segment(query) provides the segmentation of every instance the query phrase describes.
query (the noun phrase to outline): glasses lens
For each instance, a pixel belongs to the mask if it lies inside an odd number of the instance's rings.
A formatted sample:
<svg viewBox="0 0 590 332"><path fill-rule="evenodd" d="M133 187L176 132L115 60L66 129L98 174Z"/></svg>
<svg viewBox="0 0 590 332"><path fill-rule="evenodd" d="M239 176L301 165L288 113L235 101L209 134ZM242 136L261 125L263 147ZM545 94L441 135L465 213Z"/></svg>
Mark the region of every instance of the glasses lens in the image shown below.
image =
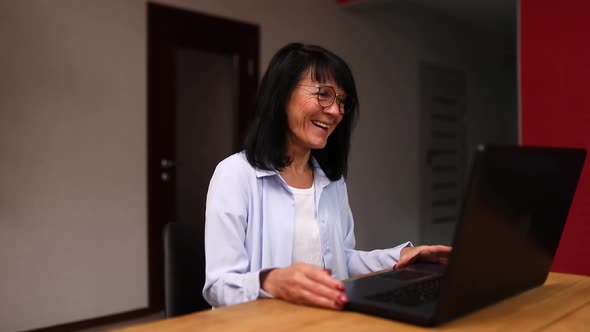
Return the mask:
<svg viewBox="0 0 590 332"><path fill-rule="evenodd" d="M323 107L329 107L334 101L335 96L336 96L335 92L332 88L327 86L324 86L319 88L318 95L317 93L319 104Z"/></svg>

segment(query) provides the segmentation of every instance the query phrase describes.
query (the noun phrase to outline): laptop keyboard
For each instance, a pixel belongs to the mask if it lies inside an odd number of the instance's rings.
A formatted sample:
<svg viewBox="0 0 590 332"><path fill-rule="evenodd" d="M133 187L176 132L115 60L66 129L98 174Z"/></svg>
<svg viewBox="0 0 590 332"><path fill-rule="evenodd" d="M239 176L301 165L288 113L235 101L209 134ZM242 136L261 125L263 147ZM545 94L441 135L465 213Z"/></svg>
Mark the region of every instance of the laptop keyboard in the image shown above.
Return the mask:
<svg viewBox="0 0 590 332"><path fill-rule="evenodd" d="M367 299L386 303L392 303L407 306L416 306L432 302L438 299L440 287L441 278L437 278L433 279L428 279L399 288L394 289L390 291L379 293L366 297Z"/></svg>
<svg viewBox="0 0 590 332"><path fill-rule="evenodd" d="M379 276L379 277L398 280L406 281L411 280L416 280L427 276L431 276L432 274L430 273L418 271L410 270L395 270L390 272L377 275Z"/></svg>

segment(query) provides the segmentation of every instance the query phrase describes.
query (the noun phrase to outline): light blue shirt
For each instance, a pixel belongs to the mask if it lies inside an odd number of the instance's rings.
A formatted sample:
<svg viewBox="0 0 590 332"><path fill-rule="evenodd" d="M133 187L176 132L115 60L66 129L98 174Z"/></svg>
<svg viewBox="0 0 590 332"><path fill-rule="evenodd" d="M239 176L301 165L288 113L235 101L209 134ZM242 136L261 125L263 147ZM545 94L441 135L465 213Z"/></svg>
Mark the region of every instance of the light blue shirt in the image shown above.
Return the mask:
<svg viewBox="0 0 590 332"><path fill-rule="evenodd" d="M206 280L203 292L204 298L214 307L240 303L270 296L260 288L259 271L290 266L292 262L292 255L294 231L294 197L288 186L277 171L266 171L251 167L242 151L233 155L219 163L210 182L207 198L205 234ZM343 279L391 267L399 260L401 249L412 244L408 242L390 249L367 251L355 250L354 225L344 177L337 181L330 181L314 159L314 180L316 209L320 227L320 234L325 267L332 270L334 278Z"/></svg>

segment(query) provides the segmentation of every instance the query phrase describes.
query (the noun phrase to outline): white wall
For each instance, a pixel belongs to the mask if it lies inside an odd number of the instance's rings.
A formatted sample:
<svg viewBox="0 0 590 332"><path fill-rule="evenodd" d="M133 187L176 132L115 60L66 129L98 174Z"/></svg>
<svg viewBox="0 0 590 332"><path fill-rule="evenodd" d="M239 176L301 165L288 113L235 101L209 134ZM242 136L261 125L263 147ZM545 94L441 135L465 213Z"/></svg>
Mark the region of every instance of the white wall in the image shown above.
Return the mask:
<svg viewBox="0 0 590 332"><path fill-rule="evenodd" d="M0 188L0 332L42 327L136 309L147 305L146 203L146 24L144 2L102 1L0 1Z"/></svg>
<svg viewBox="0 0 590 332"><path fill-rule="evenodd" d="M0 3L0 156L0 261L3 281L0 285L0 330L20 330L59 324L147 306L146 187L146 0L121 1L27 0ZM494 55L502 45L485 33L417 7L396 4L340 8L331 0L276 1L206 0L157 1L256 24L261 26L261 63L262 71L278 48L291 41L315 42L341 55L351 66L357 80L361 104L361 118L353 139L349 178L350 201L356 218L359 248L386 247L405 240L419 241L419 160L418 63L423 60L467 71L468 105L472 121L471 140L510 140L511 130L501 135L490 127L511 125L511 115L497 116L500 108L512 99L504 77L496 68L502 57Z"/></svg>

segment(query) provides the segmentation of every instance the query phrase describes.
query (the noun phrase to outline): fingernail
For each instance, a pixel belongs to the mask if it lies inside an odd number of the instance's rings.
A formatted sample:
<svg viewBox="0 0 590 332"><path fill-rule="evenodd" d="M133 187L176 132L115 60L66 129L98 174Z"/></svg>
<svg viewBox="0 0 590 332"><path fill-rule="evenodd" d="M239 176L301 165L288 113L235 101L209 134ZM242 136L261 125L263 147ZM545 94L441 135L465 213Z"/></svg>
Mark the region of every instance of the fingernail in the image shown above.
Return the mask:
<svg viewBox="0 0 590 332"><path fill-rule="evenodd" d="M340 284L336 286L337 289L341 291L344 291L345 289L343 285Z"/></svg>
<svg viewBox="0 0 590 332"><path fill-rule="evenodd" d="M344 295L340 295L338 299L339 301L343 303L347 303L348 302L348 298Z"/></svg>

